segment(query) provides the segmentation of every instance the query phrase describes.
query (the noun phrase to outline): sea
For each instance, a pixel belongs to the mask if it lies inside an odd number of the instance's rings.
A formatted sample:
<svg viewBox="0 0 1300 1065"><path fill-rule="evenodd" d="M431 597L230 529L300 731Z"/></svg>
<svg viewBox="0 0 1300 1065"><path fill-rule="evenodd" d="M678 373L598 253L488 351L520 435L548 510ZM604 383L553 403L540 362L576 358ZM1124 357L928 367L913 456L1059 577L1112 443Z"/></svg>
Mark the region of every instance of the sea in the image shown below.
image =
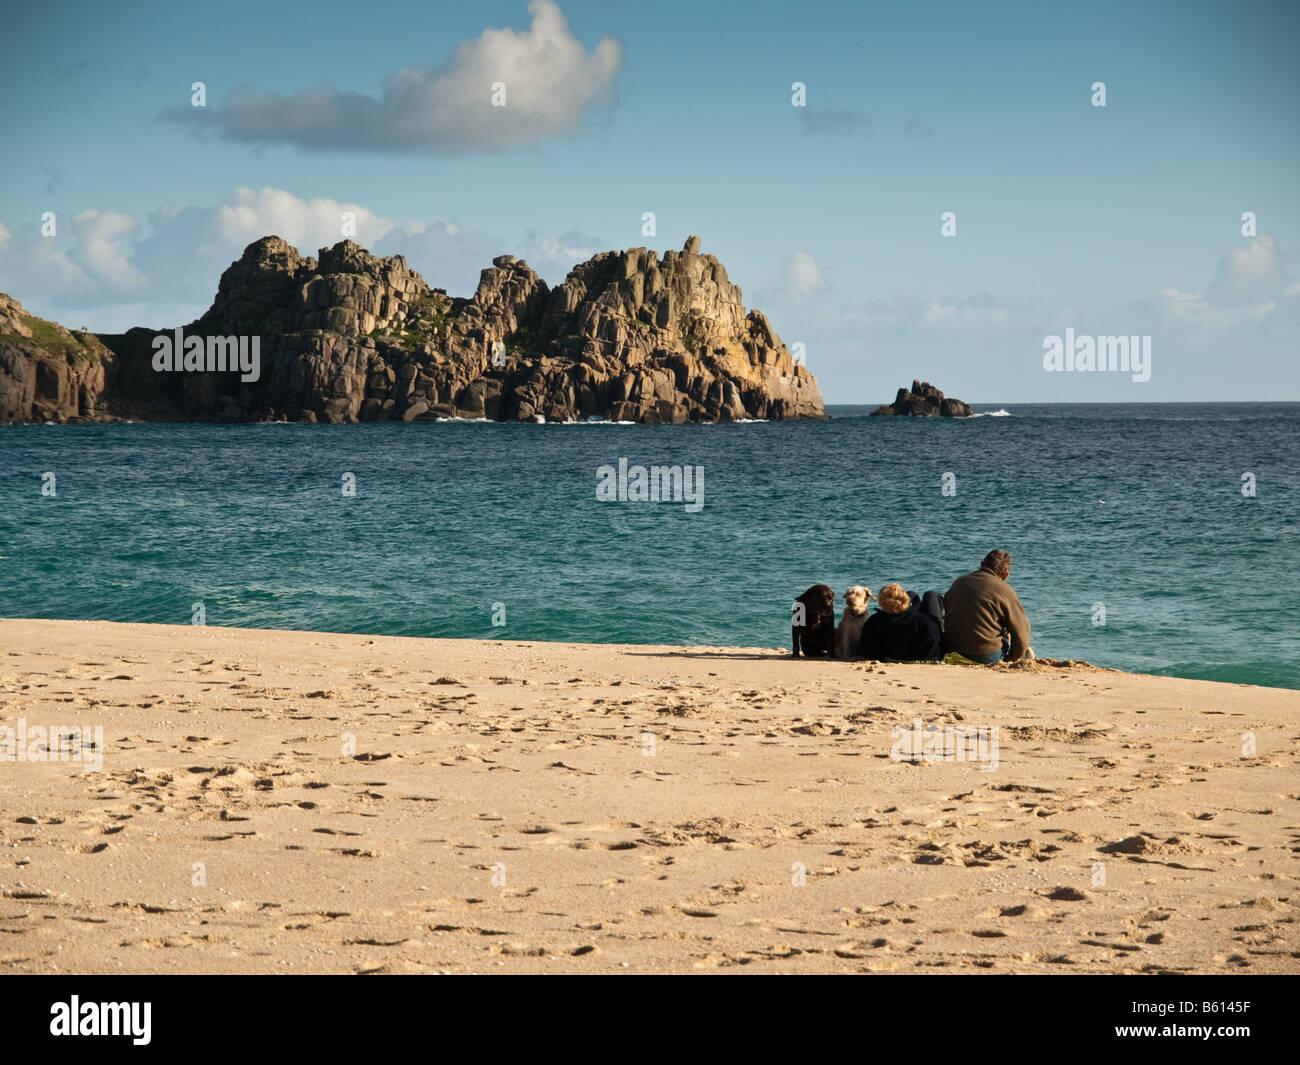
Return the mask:
<svg viewBox="0 0 1300 1065"><path fill-rule="evenodd" d="M532 424L455 421L345 425L85 424L0 427L0 615L483 639L789 647L791 602L809 584L827 583L841 596L850 584L944 590L995 547L1012 553L1011 583L1027 609L1037 656L1081 660L1129 671L1300 689L1300 407L1297 403L976 405L971 419L872 418L868 407L828 406L829 421L653 426L599 422ZM657 501L641 499L639 467L654 467L664 489Z"/></svg>

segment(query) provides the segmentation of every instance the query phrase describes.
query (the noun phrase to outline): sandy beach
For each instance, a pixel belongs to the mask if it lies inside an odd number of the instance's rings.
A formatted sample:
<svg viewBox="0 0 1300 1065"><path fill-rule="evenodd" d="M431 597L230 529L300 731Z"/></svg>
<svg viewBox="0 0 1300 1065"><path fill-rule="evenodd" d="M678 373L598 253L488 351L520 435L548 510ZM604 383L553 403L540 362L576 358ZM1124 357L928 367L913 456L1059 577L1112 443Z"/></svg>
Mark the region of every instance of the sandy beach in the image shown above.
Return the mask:
<svg viewBox="0 0 1300 1065"><path fill-rule="evenodd" d="M1133 675L1075 664L984 668L791 660L787 651L439 640L93 622L0 620L0 726L102 728L102 763L43 760L39 741L0 764L0 972L57 973L1111 972L1300 972L1295 900L1300 838L1300 693ZM910 750L906 733L917 721L947 737L980 734L979 759L944 757L952 746Z"/></svg>

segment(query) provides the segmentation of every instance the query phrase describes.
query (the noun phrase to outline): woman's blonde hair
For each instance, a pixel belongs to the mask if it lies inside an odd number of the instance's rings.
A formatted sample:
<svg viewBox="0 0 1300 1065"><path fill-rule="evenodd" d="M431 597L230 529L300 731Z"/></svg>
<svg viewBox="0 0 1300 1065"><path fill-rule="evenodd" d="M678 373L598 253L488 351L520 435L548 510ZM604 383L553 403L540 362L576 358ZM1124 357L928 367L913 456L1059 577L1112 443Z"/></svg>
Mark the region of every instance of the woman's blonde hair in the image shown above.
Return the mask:
<svg viewBox="0 0 1300 1065"><path fill-rule="evenodd" d="M897 583L889 583L882 587L877 597L883 612L890 614L898 614L907 609L910 604L910 599L905 589Z"/></svg>

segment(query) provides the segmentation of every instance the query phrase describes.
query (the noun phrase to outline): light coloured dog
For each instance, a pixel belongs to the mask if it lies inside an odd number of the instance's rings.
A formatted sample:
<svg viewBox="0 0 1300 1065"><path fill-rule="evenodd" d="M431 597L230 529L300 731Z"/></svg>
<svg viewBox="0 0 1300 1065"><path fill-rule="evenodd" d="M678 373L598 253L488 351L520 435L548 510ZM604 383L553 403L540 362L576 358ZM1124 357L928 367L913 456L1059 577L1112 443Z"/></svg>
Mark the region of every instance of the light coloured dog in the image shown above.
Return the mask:
<svg viewBox="0 0 1300 1065"><path fill-rule="evenodd" d="M840 659L857 658L861 632L867 617L869 600L876 598L868 587L855 585L848 588L844 594L845 608L835 634L835 656Z"/></svg>

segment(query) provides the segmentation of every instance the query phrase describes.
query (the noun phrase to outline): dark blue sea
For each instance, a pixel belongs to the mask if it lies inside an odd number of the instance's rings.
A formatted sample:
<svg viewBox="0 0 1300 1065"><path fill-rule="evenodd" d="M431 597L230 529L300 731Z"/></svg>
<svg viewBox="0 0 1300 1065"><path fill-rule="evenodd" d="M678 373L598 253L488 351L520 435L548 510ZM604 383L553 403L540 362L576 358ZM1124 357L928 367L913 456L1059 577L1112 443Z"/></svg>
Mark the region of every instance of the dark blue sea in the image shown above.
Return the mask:
<svg viewBox="0 0 1300 1065"><path fill-rule="evenodd" d="M788 646L790 600L811 583L883 585L942 590L996 546L1013 554L1012 582L1028 610L1038 656L1084 659L1127 670L1300 689L1300 403L1125 405L984 405L972 420L869 419L865 408L831 407L832 421L670 426L429 422L341 426L144 424L0 427L0 616L187 624L200 603L205 624L435 637ZM703 468L703 505L597 499L598 468L626 464Z"/></svg>

